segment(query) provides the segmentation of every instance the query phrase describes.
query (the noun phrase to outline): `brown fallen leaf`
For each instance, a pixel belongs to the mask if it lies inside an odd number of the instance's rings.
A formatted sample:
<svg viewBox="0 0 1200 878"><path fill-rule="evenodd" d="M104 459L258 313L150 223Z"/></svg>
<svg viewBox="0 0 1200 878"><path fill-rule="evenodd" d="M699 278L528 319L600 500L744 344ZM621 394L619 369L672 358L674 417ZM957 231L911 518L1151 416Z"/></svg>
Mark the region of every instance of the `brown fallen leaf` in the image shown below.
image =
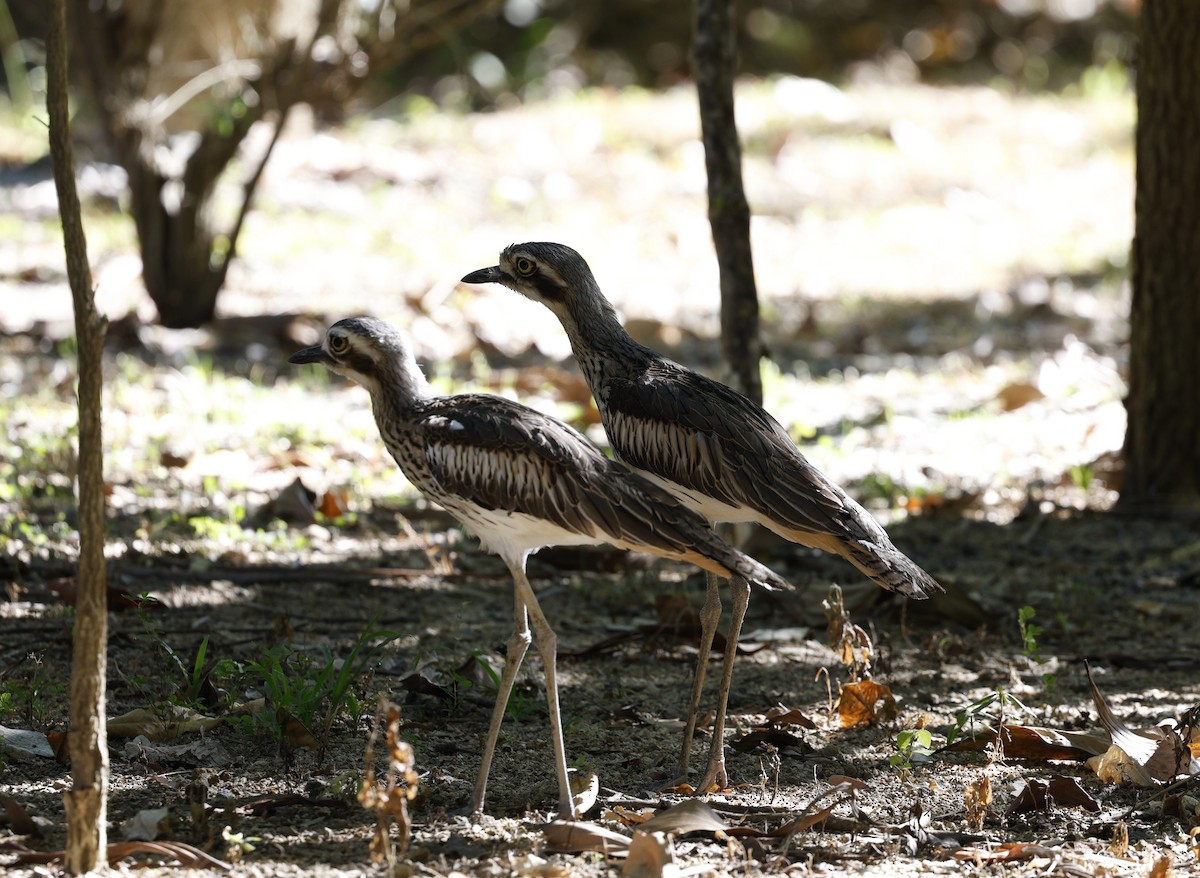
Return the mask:
<svg viewBox="0 0 1200 878"><path fill-rule="evenodd" d="M1193 757L1189 745L1176 730L1169 727L1157 726L1138 731L1133 730L1117 717L1100 692L1092 675L1090 664L1085 664L1089 685L1100 723L1110 735L1113 744L1123 750L1131 762L1143 768L1146 775L1157 781L1168 781L1179 775L1200 773L1200 761ZM1125 774L1130 782L1138 783L1139 772L1125 772L1118 764L1116 757L1111 757L1111 764L1104 767L1114 775Z"/></svg>
<svg viewBox="0 0 1200 878"><path fill-rule="evenodd" d="M6 813L9 823L9 827L14 834L27 836L40 837L41 831L37 823L28 813L24 807L4 794L0 792L0 806Z"/></svg>
<svg viewBox="0 0 1200 878"><path fill-rule="evenodd" d="M648 832L640 829L634 832L622 871L623 878L675 878L683 873L674 861L674 851L670 840L664 832Z"/></svg>
<svg viewBox="0 0 1200 878"><path fill-rule="evenodd" d="M610 857L615 856L623 856L629 848L630 839L601 825L586 821L555 820L543 826L542 831L550 851L558 853L571 853L598 852Z"/></svg>
<svg viewBox="0 0 1200 878"><path fill-rule="evenodd" d="M1003 412L1010 412L1046 397L1035 385L1018 382L1009 384L999 390L996 395L998 401Z"/></svg>
<svg viewBox="0 0 1200 878"><path fill-rule="evenodd" d="M689 799L662 811L640 824L639 830L646 833L659 832L683 835L697 831L718 833L726 831L728 827L710 806L698 799Z"/></svg>
<svg viewBox="0 0 1200 878"><path fill-rule="evenodd" d="M1053 806L1068 807L1080 807L1092 812L1099 812L1100 803L1082 788L1077 779L1059 775L1052 775L1049 780L1030 779L1004 812L1006 816L1031 811L1050 811Z"/></svg>
<svg viewBox="0 0 1200 878"><path fill-rule="evenodd" d="M799 738L781 729L769 728L759 728L751 731L729 742L729 746L738 753L748 753L763 745L768 744L779 749L792 748L803 748L804 742Z"/></svg>
<svg viewBox="0 0 1200 878"><path fill-rule="evenodd" d="M142 735L154 742L170 740L190 733L208 731L220 725L224 721L219 718L208 717L183 706L159 701L147 708L137 709L107 720L107 733L110 738L131 738Z"/></svg>
<svg viewBox="0 0 1200 878"><path fill-rule="evenodd" d="M349 510L349 496L346 492L338 491L326 491L321 496L316 508L325 518L334 519L344 516Z"/></svg>
<svg viewBox="0 0 1200 878"><path fill-rule="evenodd" d="M156 601L142 601L129 593L130 589L126 585L107 583L105 591L106 607L111 612L118 612L133 609L160 609ZM45 587L57 596L64 605L75 606L78 599L78 585L76 577L72 576L52 580L46 583Z"/></svg>
<svg viewBox="0 0 1200 878"><path fill-rule="evenodd" d="M1170 878L1172 871L1172 859L1169 855L1165 855L1155 860L1147 874L1147 878Z"/></svg>
<svg viewBox="0 0 1200 878"><path fill-rule="evenodd" d="M894 720L898 714L898 708L894 697L889 687L866 678L858 682L845 684L842 688L837 707L839 723L842 728L860 728Z"/></svg>
<svg viewBox="0 0 1200 878"><path fill-rule="evenodd" d="M1003 724L998 732L989 730L967 738L961 738L937 752L970 752L981 751L994 744L998 736L1006 758L1036 761L1067 760L1082 760L1106 751L1110 743L1099 736L1040 727L1011 724Z"/></svg>
<svg viewBox="0 0 1200 878"><path fill-rule="evenodd" d="M976 831L981 831L987 815L987 810L992 803L993 799L990 777L985 771L966 785L965 794L964 815L968 827Z"/></svg>
<svg viewBox="0 0 1200 878"><path fill-rule="evenodd" d="M1119 745L1113 744L1105 753L1088 759L1086 765L1095 772L1100 781L1121 785L1128 783L1140 787L1147 788L1155 785L1155 781L1146 768L1134 760Z"/></svg>
<svg viewBox="0 0 1200 878"><path fill-rule="evenodd" d="M797 708L786 709L781 705L768 711L765 716L767 726L797 726L812 730L817 729L817 724Z"/></svg>
<svg viewBox="0 0 1200 878"><path fill-rule="evenodd" d="M406 804L416 796L419 778L415 770L415 758L412 746L400 737L400 706L381 697L364 757L365 774L358 798L364 808L375 811L376 829L370 844L371 859L378 864L394 864L390 838L392 825L396 824L398 837L397 846L402 855L407 849L412 830ZM384 731L388 762L382 784L376 779L375 762L375 748L381 727Z"/></svg>
<svg viewBox="0 0 1200 878"><path fill-rule="evenodd" d="M1000 862L1011 862L1038 857L1054 858L1061 852L1052 847L1036 843L1015 842L1002 844L993 849L963 848L953 852L952 859L963 861Z"/></svg>

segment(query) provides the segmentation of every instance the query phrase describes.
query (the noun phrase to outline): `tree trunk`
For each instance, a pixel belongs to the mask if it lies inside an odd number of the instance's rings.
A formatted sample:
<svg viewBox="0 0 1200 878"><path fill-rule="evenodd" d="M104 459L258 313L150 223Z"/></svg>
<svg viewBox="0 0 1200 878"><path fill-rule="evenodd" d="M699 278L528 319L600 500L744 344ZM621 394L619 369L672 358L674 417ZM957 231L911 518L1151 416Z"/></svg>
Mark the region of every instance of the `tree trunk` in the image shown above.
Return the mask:
<svg viewBox="0 0 1200 878"><path fill-rule="evenodd" d="M733 83L736 54L735 0L695 0L695 27L693 65L697 86L708 182L708 211L720 273L722 350L731 373L731 385L757 403L762 401L760 361L764 353L759 333L759 311L750 244L750 212L743 187L740 148L735 120Z"/></svg>
<svg viewBox="0 0 1200 878"><path fill-rule="evenodd" d="M1200 44L1200 3L1172 0L1144 0L1141 21L1142 32L1137 72L1137 102L1135 236L1133 241L1130 387L1126 403L1128 422L1125 444L1126 472L1120 501L1126 507L1148 510L1200 511L1200 292L1200 153L1200 66L1194 53Z"/></svg>
<svg viewBox="0 0 1200 878"><path fill-rule="evenodd" d="M51 151L64 241L68 276L74 307L78 356L78 509L80 548L71 681L68 746L74 786L64 795L68 826L66 869L69 874L83 874L106 864L108 759L105 719L107 610L104 550L105 518L102 461L102 350L106 321L96 312L79 203L75 185L68 116L65 0L53 0L52 20L47 41L47 105Z"/></svg>

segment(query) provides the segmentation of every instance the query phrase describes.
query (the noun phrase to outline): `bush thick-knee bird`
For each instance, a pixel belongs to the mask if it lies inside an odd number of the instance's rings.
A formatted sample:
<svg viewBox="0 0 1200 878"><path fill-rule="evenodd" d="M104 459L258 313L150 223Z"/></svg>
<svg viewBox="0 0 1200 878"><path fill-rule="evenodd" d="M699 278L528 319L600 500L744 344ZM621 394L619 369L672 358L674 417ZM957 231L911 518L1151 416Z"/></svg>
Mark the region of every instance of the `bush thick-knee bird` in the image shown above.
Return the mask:
<svg viewBox="0 0 1200 878"><path fill-rule="evenodd" d="M556 639L526 576L527 556L545 546L608 544L693 563L716 575L742 577L771 589L789 586L767 568L720 540L705 521L669 493L604 455L582 435L560 421L504 398L479 394L436 396L417 364L407 337L388 323L373 318L349 318L329 327L322 344L291 355L290 363L319 363L361 385L369 392L374 417L386 447L413 486L446 509L504 561L515 582L515 621L472 802L475 813L483 809L488 775L507 701L532 635L543 658L561 817L576 815L568 780L556 681Z"/></svg>
<svg viewBox="0 0 1200 878"><path fill-rule="evenodd" d="M498 283L548 307L559 319L596 402L615 456L712 522L757 522L791 541L841 555L879 586L917 599L941 588L933 578L894 546L880 523L805 459L779 422L760 406L721 383L686 368L634 340L625 329L583 257L570 247L553 243L525 243L504 248L497 265L464 276L464 283ZM733 612L710 762L700 789L726 782L721 736L734 655L747 591L735 578ZM712 580L702 617L709 643L718 621L721 605ZM706 657L703 650L693 689L692 715L685 738L683 759L685 774Z"/></svg>

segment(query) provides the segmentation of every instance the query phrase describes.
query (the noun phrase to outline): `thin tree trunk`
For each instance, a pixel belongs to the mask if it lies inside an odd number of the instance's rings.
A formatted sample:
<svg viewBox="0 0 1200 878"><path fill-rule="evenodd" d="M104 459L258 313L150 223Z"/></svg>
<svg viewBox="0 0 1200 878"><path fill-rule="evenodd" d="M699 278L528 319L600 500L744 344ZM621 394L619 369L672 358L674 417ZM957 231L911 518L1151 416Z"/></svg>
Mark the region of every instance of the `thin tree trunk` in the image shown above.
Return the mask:
<svg viewBox="0 0 1200 878"><path fill-rule="evenodd" d="M760 361L764 353L759 333L759 310L750 243L750 212L743 187L740 148L735 122L733 82L736 52L735 0L695 0L695 25L693 67L696 79L708 181L708 211L720 273L722 350L731 372L731 385L756 402L762 403Z"/></svg>
<svg viewBox="0 0 1200 878"><path fill-rule="evenodd" d="M47 43L47 105L51 151L64 241L68 276L74 307L78 356L78 511L80 547L73 655L68 746L74 786L64 795L68 824L66 869L69 874L84 874L106 864L108 760L105 715L107 613L104 550L105 517L102 466L102 371L101 356L106 323L95 308L85 239L75 182L68 116L65 0L53 0L52 18Z"/></svg>
<svg viewBox="0 0 1200 878"><path fill-rule="evenodd" d="M1123 506L1151 510L1200 510L1200 297L1200 153L1200 67L1195 54L1200 41L1200 3L1172 0L1145 0L1141 15L1141 41L1137 71L1137 102L1135 236L1133 243L1130 388L1126 402L1128 425L1125 440L1126 471L1121 500Z"/></svg>

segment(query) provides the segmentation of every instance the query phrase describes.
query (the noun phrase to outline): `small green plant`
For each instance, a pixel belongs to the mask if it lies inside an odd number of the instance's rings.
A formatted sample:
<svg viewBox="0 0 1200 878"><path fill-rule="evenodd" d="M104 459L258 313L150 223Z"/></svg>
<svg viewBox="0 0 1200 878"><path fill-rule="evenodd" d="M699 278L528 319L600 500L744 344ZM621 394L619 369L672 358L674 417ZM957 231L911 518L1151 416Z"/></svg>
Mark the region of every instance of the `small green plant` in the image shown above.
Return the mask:
<svg viewBox="0 0 1200 878"><path fill-rule="evenodd" d="M0 691L0 717L12 716L20 718L24 727L32 729L47 725L50 709L49 698L65 694L67 688L65 682L52 680L46 672L42 656L30 653L25 660L32 662L32 669L19 677L5 681Z"/></svg>
<svg viewBox="0 0 1200 878"><path fill-rule="evenodd" d="M1083 464L1071 466L1069 472L1071 480L1074 486L1085 491L1091 487L1095 474L1094 469L1091 465Z"/></svg>
<svg viewBox="0 0 1200 878"><path fill-rule="evenodd" d="M514 686L510 694L504 713L516 724L520 724L534 706L534 702L525 696L524 692L518 687ZM483 658L480 651L474 650L470 654L491 680L493 688L498 691L502 676ZM451 675L455 685L455 691L468 689L472 684L471 680L452 670Z"/></svg>
<svg viewBox="0 0 1200 878"><path fill-rule="evenodd" d="M947 747L965 733L973 736L976 724L990 732L995 732L1004 721L1006 716L1010 711L1026 715L1032 715L1032 711L1017 698L999 687L995 692L988 694L955 713L955 721L947 733L946 740Z"/></svg>
<svg viewBox="0 0 1200 878"><path fill-rule="evenodd" d="M1031 606L1025 605L1018 610L1018 623L1022 644L1022 653L1038 665L1044 664L1046 660L1041 654L1038 646L1037 637L1044 632L1044 627L1032 623L1037 611ZM1052 697L1056 683L1056 675L1052 673L1042 673L1041 678L1048 697Z"/></svg>
<svg viewBox="0 0 1200 878"><path fill-rule="evenodd" d="M378 629L369 623L344 660L339 660L328 647L321 647L318 657L286 645L267 648L259 659L246 663L245 668L249 675L261 681L264 694L274 710L266 711L262 718L274 735L283 737L275 711L282 710L295 717L307 728L312 729L323 707L325 712L322 730L318 740L322 754L328 743L333 721L345 705L356 724L366 708L351 688L365 673L385 646L399 636L396 632Z"/></svg>
<svg viewBox="0 0 1200 878"><path fill-rule="evenodd" d="M1036 637L1044 631L1043 627L1033 624L1031 620L1036 616L1036 610L1031 606L1025 605L1018 610L1018 622L1022 643L1022 654L1039 661L1040 659Z"/></svg>
<svg viewBox="0 0 1200 878"><path fill-rule="evenodd" d="M932 753L932 735L930 731L923 728L898 731L894 744L896 750L889 758L888 762L890 767L904 774L910 772L915 764L927 761Z"/></svg>

